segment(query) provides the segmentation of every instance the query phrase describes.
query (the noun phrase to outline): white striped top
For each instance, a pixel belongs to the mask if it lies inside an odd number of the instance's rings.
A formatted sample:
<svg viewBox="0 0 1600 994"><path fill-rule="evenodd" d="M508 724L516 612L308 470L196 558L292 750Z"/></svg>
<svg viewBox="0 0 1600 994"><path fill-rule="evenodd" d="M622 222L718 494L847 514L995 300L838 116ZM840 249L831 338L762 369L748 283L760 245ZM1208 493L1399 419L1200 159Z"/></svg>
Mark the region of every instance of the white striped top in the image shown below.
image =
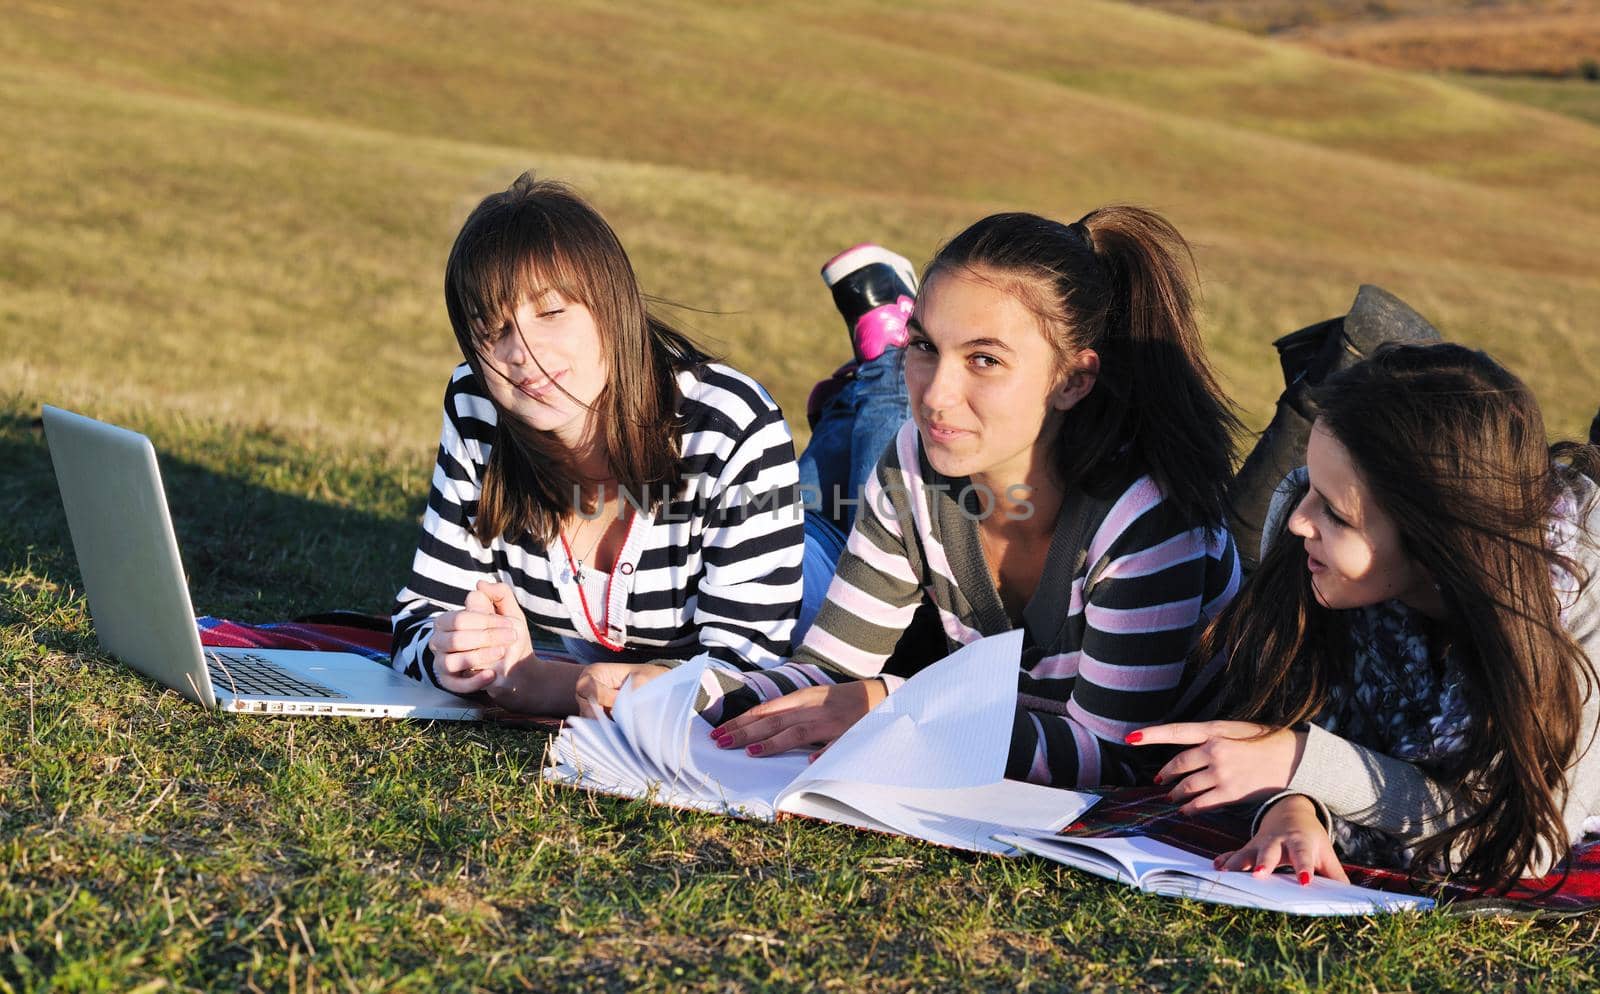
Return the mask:
<svg viewBox="0 0 1600 994"><path fill-rule="evenodd" d="M1189 528L1149 475L1140 475L1119 491L1103 497L1071 494L1061 510L1039 588L1020 619L1025 636L1007 777L1048 784L1083 786L1144 782L1170 754L1125 745L1126 733L1152 724L1204 716L1213 706L1215 667L1196 667L1188 656L1200 629L1236 594L1242 577L1233 541L1225 526ZM706 704L707 719L722 722L756 703L805 686L881 676L893 691L902 681L881 671L920 603L934 605L950 649L1018 627L1003 606L984 555L973 505L960 502L969 480L944 477L925 459L914 423L906 423L866 485L853 530L822 609L788 666L716 681L723 696ZM1067 548L1070 520L1091 500L1087 548Z"/></svg>
<svg viewBox="0 0 1600 994"><path fill-rule="evenodd" d="M510 585L532 628L575 640L622 645L627 659L680 661L705 652L720 666L740 670L776 665L788 654L802 588L803 518L792 438L779 408L756 381L724 365L708 363L678 372L680 447L686 472L683 490L651 513L637 514L611 576L608 605L590 603L586 618L579 590L559 541L548 550L527 537L481 544L468 529L477 508L483 474L496 433L497 413L475 373L464 363L455 369L445 395L441 441L411 576L395 603L392 666L411 677L436 681L428 643L437 614L462 609L466 596L482 578Z"/></svg>

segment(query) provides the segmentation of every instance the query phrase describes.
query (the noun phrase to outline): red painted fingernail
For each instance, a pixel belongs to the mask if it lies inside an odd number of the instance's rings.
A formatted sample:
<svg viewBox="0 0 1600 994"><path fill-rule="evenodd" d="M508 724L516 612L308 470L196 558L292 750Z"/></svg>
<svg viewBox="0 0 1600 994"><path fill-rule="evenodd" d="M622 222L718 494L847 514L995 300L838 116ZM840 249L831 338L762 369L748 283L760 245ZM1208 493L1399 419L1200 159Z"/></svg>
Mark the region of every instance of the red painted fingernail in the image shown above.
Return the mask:
<svg viewBox="0 0 1600 994"><path fill-rule="evenodd" d="M1312 876L1311 872L1307 871L1301 871L1298 877L1300 885L1307 885L1311 882Z"/></svg>
<svg viewBox="0 0 1600 994"><path fill-rule="evenodd" d="M1127 734L1124 741L1129 744L1136 744L1143 740L1143 731L1134 731Z"/></svg>
<svg viewBox="0 0 1600 994"><path fill-rule="evenodd" d="M754 744L747 747L747 753L751 755L761 755L764 750L762 744Z"/></svg>

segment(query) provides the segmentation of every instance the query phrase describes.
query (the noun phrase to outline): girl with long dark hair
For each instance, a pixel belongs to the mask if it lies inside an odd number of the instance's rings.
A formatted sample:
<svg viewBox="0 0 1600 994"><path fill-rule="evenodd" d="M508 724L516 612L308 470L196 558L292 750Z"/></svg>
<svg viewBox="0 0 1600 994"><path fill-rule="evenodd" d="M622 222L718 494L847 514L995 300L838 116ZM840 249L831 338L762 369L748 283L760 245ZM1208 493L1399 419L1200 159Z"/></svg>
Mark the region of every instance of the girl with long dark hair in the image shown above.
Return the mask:
<svg viewBox="0 0 1600 994"><path fill-rule="evenodd" d="M1303 471L1287 481L1269 517L1264 559L1242 592L1203 635L1196 657L1225 661L1229 721L1149 728L1135 735L1142 744L1190 744L1157 775L1193 810L1245 800L1259 802L1258 827L1247 846L1218 860L1219 866L1265 873L1287 864L1306 882L1316 873L1343 879L1339 861L1444 873L1492 890L1545 871L1568 850L1600 803L1600 751L1593 742L1600 708L1592 660L1600 648L1600 599L1595 590L1595 478L1600 458L1592 446L1549 445L1538 406L1525 385L1483 353L1452 344L1389 346L1309 392L1315 418Z"/></svg>
<svg viewBox="0 0 1600 994"><path fill-rule="evenodd" d="M529 175L481 202L468 218L451 249L444 286L447 309L463 357L445 393L443 432L413 571L394 608L393 666L456 693L486 692L496 702L522 712L568 714L578 708L577 686L588 660L679 661L703 653L732 670L774 665L788 656L802 596L804 535L792 441L780 410L756 381L709 358L647 308L626 252L605 220L569 187ZM530 626L561 637L579 664L541 657L533 648Z"/></svg>

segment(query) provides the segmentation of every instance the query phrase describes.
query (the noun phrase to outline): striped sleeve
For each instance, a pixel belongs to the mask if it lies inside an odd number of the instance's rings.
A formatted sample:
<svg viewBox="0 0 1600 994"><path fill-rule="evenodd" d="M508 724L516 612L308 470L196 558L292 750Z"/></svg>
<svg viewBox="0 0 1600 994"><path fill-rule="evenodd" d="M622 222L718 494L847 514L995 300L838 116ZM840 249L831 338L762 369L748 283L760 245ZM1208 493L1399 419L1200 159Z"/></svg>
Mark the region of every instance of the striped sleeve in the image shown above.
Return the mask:
<svg viewBox="0 0 1600 994"><path fill-rule="evenodd" d="M492 554L471 534L469 527L476 510L481 487L477 472L495 415L487 400L459 389L459 372L447 389L441 436L420 538L409 579L396 598L392 620L393 633L391 666L409 677L438 684L432 652L428 645L437 615L462 609L467 595L480 579L498 580Z"/></svg>
<svg viewBox="0 0 1600 994"><path fill-rule="evenodd" d="M801 597L804 530L792 437L779 409L761 394L758 415L745 430L711 485L702 539L702 568L692 614L701 648L722 666L734 670L756 670L778 665L788 655ZM752 382L742 379L721 385L759 391Z"/></svg>
<svg viewBox="0 0 1600 994"><path fill-rule="evenodd" d="M702 714L715 725L735 717L756 704L804 688L878 676L924 596L907 556L906 535L914 524L900 521L906 504L892 499L902 477L891 449L864 486L856 520L821 608L790 662L779 667L740 675L738 680L719 678L721 695L702 702ZM892 690L902 682L901 678L885 677Z"/></svg>
<svg viewBox="0 0 1600 994"><path fill-rule="evenodd" d="M1127 732L1169 719L1194 682L1188 653L1200 627L1236 594L1241 574L1232 539L1226 529L1187 528L1148 476L1131 486L1115 503L1089 545L1087 562L1104 566L1081 594L1084 628L1075 663L1076 676L1062 713L1036 711L1018 705L1006 777L1051 785L1074 786L1134 784L1153 757L1124 744Z"/></svg>

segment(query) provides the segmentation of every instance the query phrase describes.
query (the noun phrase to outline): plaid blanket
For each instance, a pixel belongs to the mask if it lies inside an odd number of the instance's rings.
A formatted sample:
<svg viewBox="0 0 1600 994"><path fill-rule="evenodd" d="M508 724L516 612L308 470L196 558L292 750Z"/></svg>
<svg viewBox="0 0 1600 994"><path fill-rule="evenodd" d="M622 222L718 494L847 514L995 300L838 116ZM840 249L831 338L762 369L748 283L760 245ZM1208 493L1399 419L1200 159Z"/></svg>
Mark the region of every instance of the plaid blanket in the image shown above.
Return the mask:
<svg viewBox="0 0 1600 994"><path fill-rule="evenodd" d="M257 648L352 652L387 665L390 657L391 630L388 618L347 612L336 612L293 621L253 625L207 616L197 618L201 641L206 646L236 648Z"/></svg>
<svg viewBox="0 0 1600 994"><path fill-rule="evenodd" d="M208 647L253 648L351 652L388 666L390 658L391 627L389 617L336 611L285 622L248 624L207 616L197 618L201 642ZM558 717L524 714L487 704L485 719L501 724L554 731L561 727L563 721ZM537 647L540 657L572 661L560 648L541 644Z"/></svg>
<svg viewBox="0 0 1600 994"><path fill-rule="evenodd" d="M1397 871L1346 864L1344 868L1354 884L1384 891L1433 897L1445 913L1509 915L1527 917L1567 917L1600 908L1600 841L1590 838L1574 847L1570 856L1544 878L1526 879L1506 895L1485 895L1469 887L1443 879L1414 880ZM1081 819L1064 829L1061 834L1090 837L1146 836L1208 858L1239 848L1248 840L1249 818L1227 812L1187 817L1177 815L1178 804L1167 800L1168 787L1108 788L1089 791L1103 797Z"/></svg>

